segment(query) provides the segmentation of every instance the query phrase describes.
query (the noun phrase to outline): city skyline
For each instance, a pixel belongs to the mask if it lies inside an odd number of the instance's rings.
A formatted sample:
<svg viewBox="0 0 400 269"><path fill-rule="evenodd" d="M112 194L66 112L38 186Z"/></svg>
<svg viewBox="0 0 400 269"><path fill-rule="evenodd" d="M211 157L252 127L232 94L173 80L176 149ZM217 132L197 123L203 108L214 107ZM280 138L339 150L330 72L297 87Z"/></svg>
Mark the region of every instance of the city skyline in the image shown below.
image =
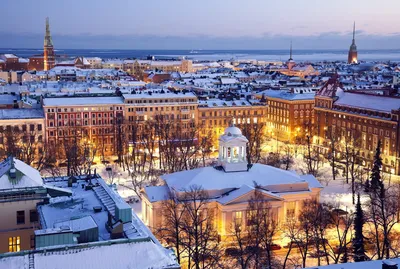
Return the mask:
<svg viewBox="0 0 400 269"><path fill-rule="evenodd" d="M43 42L45 17L49 16L55 45L57 48L120 49L282 49L287 47L291 39L295 49L347 49L351 41L353 21L356 21L357 27L356 37L361 49L395 49L400 39L400 34L396 29L400 22L394 11L400 7L400 3L393 1L386 1L386 6L372 1L353 1L349 3L342 0L334 3L324 3L316 1L306 1L307 9L301 9L305 4L294 2L290 5L268 1L255 1L250 5L244 6L238 1L212 3L207 0L200 3L189 3L181 1L152 1L152 5L121 0L112 6L105 6L105 1L87 1L78 4L77 0L61 3L55 3L45 0L33 3L24 0L17 3L6 1L5 6L11 10L19 8L18 16L11 16L9 12L0 18L0 32L5 37L1 47L26 48L40 48Z"/></svg>

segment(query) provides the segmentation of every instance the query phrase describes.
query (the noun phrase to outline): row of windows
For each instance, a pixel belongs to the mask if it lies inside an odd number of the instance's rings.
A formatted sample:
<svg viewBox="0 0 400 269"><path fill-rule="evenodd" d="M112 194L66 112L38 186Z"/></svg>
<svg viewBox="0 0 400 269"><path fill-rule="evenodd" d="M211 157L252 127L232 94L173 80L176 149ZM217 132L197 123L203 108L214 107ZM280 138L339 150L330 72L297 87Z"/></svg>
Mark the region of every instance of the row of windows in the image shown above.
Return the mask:
<svg viewBox="0 0 400 269"><path fill-rule="evenodd" d="M357 124L353 122L347 122L334 119L333 118L332 123L333 125L337 125L338 127L342 127L350 129L356 129L359 131L367 132L370 134L372 134L389 137L390 135L390 131L388 130L380 129L369 126L368 127L364 125ZM396 139L396 132L392 131L392 139Z"/></svg>
<svg viewBox="0 0 400 269"><path fill-rule="evenodd" d="M21 130L25 132L29 129L30 130L28 131L33 131L37 130L38 131L42 131L42 124L36 124L38 125L32 124L28 124L30 125L23 124L22 127L21 125L10 126L11 125L1 126L0 127L0 132L4 132L5 131L9 132L13 131L18 132ZM27 127L29 126L29 128ZM35 127L36 125L36 129Z"/></svg>
<svg viewBox="0 0 400 269"><path fill-rule="evenodd" d="M155 107L153 110L153 107L144 107L128 108L128 112L147 112L159 111L175 111L175 107L173 106L169 107ZM180 111L187 110L195 110L195 106L181 106L179 110L179 107L176 107L176 111L182 110Z"/></svg>
<svg viewBox="0 0 400 269"><path fill-rule="evenodd" d="M58 109L52 108L48 108L47 111L49 113L60 112L74 112L87 111L91 110L92 111L105 111L110 110L110 111L114 110L114 107L91 107L90 109L87 107L82 108L78 107L79 108L56 108ZM115 107L115 110L123 110L123 107Z"/></svg>
<svg viewBox="0 0 400 269"><path fill-rule="evenodd" d="M17 225L20 225L25 224L25 211L23 210L16 212L16 221ZM36 210L30 210L29 213L29 219L31 223L39 221L38 220L38 215Z"/></svg>
<svg viewBox="0 0 400 269"><path fill-rule="evenodd" d="M94 118L99 117L97 118L106 117L113 117L113 113L91 113L91 117ZM67 115L69 114L64 114L64 119L68 119L69 118L74 119L76 115L77 120L78 119L82 118L80 114L73 115L75 114ZM83 114L84 118L89 118L89 113L85 113ZM63 117L63 115L59 114L58 117L58 119L62 119Z"/></svg>
<svg viewBox="0 0 400 269"><path fill-rule="evenodd" d="M333 117L337 118L336 117L345 119L349 120L353 122L362 122L366 124L374 125L390 128L396 129L396 125L382 122L380 121L369 119L363 119L359 117L353 117L340 114L333 114Z"/></svg>
<svg viewBox="0 0 400 269"><path fill-rule="evenodd" d="M90 121L89 120L85 120L81 121L80 120L74 121L70 121L66 120L64 121L58 121L58 126L88 126ZM108 120L107 119L101 120L102 119L96 120L94 119L91 121L92 125L109 125L114 123L114 121L112 119ZM55 127L55 123L53 121L49 121L49 127Z"/></svg>
<svg viewBox="0 0 400 269"><path fill-rule="evenodd" d="M254 111L248 110L235 110L231 111L215 111L205 112L201 112L201 116L204 117L210 116L210 117L214 116L215 117L220 116L218 117L226 116L224 117L231 116L248 116L253 115L255 116L264 114L262 112L262 110L259 114L258 110L252 110Z"/></svg>
<svg viewBox="0 0 400 269"><path fill-rule="evenodd" d="M149 100L143 99L145 100L127 100L126 104L127 103L131 104L136 103L134 104L148 103L167 103L176 102L180 103L191 102L196 102L196 100L194 99L161 99Z"/></svg>

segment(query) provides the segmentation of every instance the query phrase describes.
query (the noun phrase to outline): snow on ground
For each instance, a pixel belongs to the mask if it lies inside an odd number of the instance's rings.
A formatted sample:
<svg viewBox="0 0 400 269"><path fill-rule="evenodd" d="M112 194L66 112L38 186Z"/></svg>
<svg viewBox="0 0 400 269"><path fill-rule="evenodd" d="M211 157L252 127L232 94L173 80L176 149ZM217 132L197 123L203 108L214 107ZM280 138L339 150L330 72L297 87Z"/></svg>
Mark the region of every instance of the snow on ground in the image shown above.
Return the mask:
<svg viewBox="0 0 400 269"><path fill-rule="evenodd" d="M383 261L381 260L374 260L376 261L361 262L355 263L337 264L324 266L320 266L316 267L317 266L308 267L306 268L313 269L363 269L381 269ZM395 259L391 260L386 260L387 263L393 264L400 264L400 259Z"/></svg>
<svg viewBox="0 0 400 269"><path fill-rule="evenodd" d="M158 246L152 242L142 242L140 243L119 244L106 246L95 247L79 251L71 250L52 252L48 251L46 254L35 254L35 268L45 269L88 268L104 269L115 268L143 269L148 268L163 268L176 262L170 257L166 256Z"/></svg>

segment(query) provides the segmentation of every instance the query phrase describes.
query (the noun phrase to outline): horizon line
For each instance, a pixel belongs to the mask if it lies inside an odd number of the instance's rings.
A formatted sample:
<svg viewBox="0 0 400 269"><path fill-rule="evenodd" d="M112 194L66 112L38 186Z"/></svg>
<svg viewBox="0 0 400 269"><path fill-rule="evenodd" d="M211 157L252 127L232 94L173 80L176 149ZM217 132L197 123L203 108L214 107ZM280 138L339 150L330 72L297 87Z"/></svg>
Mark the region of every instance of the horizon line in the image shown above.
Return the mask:
<svg viewBox="0 0 400 269"><path fill-rule="evenodd" d="M272 49L229 49L230 48L224 49L195 49L191 48L171 49L146 49L138 48L140 49L134 48L130 49L122 48L105 48L101 49L97 48L55 48L55 51L60 50L126 50L147 51L151 50L166 51L180 51L184 50L195 51L276 51L289 50L285 48L279 49L276 48ZM293 51L303 51L307 50L312 51L318 50L331 51L348 51L348 48L338 49L316 48L309 48L305 49L296 49ZM35 48L11 48L13 47L4 48L0 47L0 50L43 50L43 47ZM400 50L400 48L387 48L381 49L378 48L374 49L358 49L358 51L383 51Z"/></svg>

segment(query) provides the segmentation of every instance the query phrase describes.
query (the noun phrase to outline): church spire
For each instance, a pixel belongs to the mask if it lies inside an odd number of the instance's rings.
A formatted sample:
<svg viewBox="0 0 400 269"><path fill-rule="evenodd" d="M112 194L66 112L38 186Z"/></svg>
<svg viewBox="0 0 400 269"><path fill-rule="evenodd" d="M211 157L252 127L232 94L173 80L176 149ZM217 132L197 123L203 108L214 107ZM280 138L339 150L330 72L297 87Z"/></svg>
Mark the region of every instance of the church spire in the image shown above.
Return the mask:
<svg viewBox="0 0 400 269"><path fill-rule="evenodd" d="M358 58L357 47L355 41L355 22L354 20L353 27L353 36L352 43L349 50L348 59L348 63L351 64L356 63L358 62Z"/></svg>
<svg viewBox="0 0 400 269"><path fill-rule="evenodd" d="M44 70L46 71L52 69L55 65L55 57L53 44L51 35L50 30L49 19L47 16L46 21L46 30L44 40Z"/></svg>
<svg viewBox="0 0 400 269"><path fill-rule="evenodd" d="M44 42L44 46L53 46L50 30L49 19L47 16L46 21L46 29Z"/></svg>

